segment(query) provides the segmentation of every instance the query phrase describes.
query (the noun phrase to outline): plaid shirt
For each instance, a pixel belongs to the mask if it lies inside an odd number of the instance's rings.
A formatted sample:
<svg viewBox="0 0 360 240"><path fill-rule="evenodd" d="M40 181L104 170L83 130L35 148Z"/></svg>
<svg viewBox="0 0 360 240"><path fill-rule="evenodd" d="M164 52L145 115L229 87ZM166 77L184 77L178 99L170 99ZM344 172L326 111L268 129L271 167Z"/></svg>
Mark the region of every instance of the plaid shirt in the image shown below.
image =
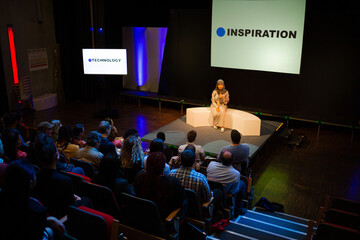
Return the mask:
<svg viewBox="0 0 360 240"><path fill-rule="evenodd" d="M193 190L196 192L198 199L199 200L201 204L210 200L211 196L211 191L208 184L206 177L202 174L197 172L191 167L182 167L180 168L171 170L169 174L169 176L177 178L181 183L184 188Z"/></svg>

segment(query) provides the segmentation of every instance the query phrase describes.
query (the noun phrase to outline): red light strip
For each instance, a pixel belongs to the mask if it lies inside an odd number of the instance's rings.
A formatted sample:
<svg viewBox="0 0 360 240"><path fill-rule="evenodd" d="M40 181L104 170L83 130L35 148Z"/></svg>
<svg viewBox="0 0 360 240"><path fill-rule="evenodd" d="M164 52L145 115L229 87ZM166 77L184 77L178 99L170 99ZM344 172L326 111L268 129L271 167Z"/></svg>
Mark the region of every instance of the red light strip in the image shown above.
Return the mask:
<svg viewBox="0 0 360 240"><path fill-rule="evenodd" d="M13 30L12 26L8 26L8 33L10 49L12 65L14 81L14 84L18 84L19 83L18 74L17 65L15 49L14 38L13 34Z"/></svg>

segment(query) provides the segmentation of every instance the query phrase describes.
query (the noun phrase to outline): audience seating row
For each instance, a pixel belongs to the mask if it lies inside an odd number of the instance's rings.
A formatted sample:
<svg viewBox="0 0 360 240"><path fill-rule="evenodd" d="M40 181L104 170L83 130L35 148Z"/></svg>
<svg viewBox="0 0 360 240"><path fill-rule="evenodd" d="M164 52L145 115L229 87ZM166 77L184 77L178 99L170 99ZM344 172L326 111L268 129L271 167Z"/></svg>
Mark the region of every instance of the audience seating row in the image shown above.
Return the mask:
<svg viewBox="0 0 360 240"><path fill-rule="evenodd" d="M317 240L328 239L360 239L360 216L359 211L360 207L360 203L352 201L347 199L336 197L331 199L328 195L326 198L324 207L320 207L317 221L318 225L313 239L319 239Z"/></svg>
<svg viewBox="0 0 360 240"><path fill-rule="evenodd" d="M174 212L167 218L167 222L173 222L172 223L170 229L172 229L171 233L164 231L169 228L169 223L167 223L167 227L162 223L156 206L153 202L148 200L122 193L121 198L117 200L114 196L112 190L106 187L92 183L90 178L73 173L61 172L72 178L74 186L74 193L82 197L87 197L91 199L95 210L119 220L119 225L121 229L125 229L127 233L133 235L144 234L151 238L152 236L163 237L170 237L176 239L179 232L178 214L180 209ZM200 206L199 206L196 194L193 190L185 189L186 194L189 202L185 220L189 222L208 234L211 234L211 226L213 214L213 202L214 198ZM251 197L251 191L253 188L251 184L251 178L242 177L242 179L247 185L247 197ZM72 207L71 211L75 211L75 217L79 217L76 214L85 215ZM234 211L227 210L233 214L228 214L227 217L233 217ZM88 220L97 222L99 220L94 220L90 216ZM69 221L66 225L71 225L74 221ZM81 226L75 225L75 230ZM210 182L211 186L217 185Z"/></svg>

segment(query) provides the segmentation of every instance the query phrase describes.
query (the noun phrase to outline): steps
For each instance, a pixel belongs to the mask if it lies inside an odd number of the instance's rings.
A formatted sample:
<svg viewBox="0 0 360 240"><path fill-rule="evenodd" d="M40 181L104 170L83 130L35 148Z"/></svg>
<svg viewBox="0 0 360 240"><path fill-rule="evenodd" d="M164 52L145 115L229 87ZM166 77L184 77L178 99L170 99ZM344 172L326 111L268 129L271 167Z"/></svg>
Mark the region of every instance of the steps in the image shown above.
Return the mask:
<svg viewBox="0 0 360 240"><path fill-rule="evenodd" d="M219 240L236 239L249 239L247 240L260 239L268 240L283 239L293 240L297 239L301 240L305 240L306 237L309 220L286 214L277 212L266 212L255 208L252 210L248 210L244 215L240 215L237 219L233 219L223 232L217 235L208 237L208 239Z"/></svg>

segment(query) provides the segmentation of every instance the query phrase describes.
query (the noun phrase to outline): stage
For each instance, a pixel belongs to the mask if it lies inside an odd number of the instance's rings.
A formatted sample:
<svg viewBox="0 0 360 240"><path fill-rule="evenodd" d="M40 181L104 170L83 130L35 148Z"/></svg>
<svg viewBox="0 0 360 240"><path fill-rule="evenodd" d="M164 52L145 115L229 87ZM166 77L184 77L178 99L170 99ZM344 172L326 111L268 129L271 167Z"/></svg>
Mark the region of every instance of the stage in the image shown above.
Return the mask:
<svg viewBox="0 0 360 240"><path fill-rule="evenodd" d="M164 132L166 137L165 144L170 145L170 147L178 147L187 142L186 136L188 131L193 130L197 131L197 137L195 143L202 146L206 154L210 156L217 156L222 148L223 146L231 145L231 129L225 129L225 133L221 133L219 129L215 129L211 127L192 127L186 123L186 115L146 135L142 137L143 141L150 142L155 138L158 132ZM252 159L256 154L277 131L279 130L283 123L274 121L262 120L261 123L261 131L260 136L246 136L241 138L241 143L247 143L250 147L250 154L249 158Z"/></svg>

